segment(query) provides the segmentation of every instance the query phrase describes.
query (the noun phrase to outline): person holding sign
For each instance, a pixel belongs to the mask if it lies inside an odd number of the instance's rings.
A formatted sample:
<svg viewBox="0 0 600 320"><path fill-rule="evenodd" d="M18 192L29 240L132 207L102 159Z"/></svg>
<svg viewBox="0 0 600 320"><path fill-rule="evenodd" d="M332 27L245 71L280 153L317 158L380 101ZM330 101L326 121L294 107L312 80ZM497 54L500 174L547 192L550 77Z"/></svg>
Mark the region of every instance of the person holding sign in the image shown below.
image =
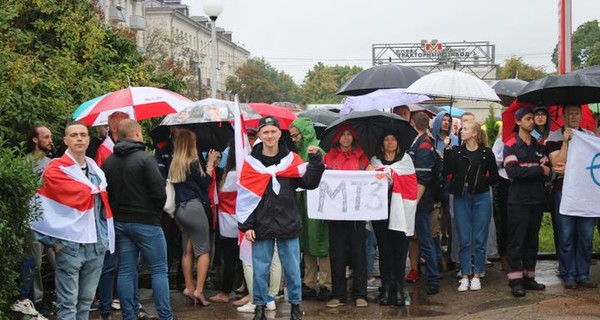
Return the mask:
<svg viewBox="0 0 600 320"><path fill-rule="evenodd" d="M399 143L399 137L392 132L384 135L377 153L371 160L371 165L377 170L382 171L388 176L389 186L388 192L389 206L389 219L372 221L379 249L379 264L383 290L379 305L388 305L405 306L404 290L406 261L409 239L414 233L414 228L417 200L417 183L416 172L411 157L405 153Z"/></svg>
<svg viewBox="0 0 600 320"><path fill-rule="evenodd" d="M347 292L347 281L345 276L346 264L350 255L352 259L353 281L352 296L357 307L367 307L367 287L365 227L365 221L332 221L329 225L329 252L332 276L332 299L327 303L327 307L333 308L345 305ZM325 156L324 161L328 169L339 170L372 170L368 157L357 142L358 136L350 124L341 124L333 139L331 149Z"/></svg>
<svg viewBox="0 0 600 320"><path fill-rule="evenodd" d="M322 157L317 146L308 146L308 163L304 163L298 154L290 151L280 139L282 135L278 120L270 115L259 120L258 136L262 142L254 146L251 153L245 160L240 173L236 206L236 211L239 229L245 233L246 239L252 242L253 287L253 302L256 306L254 320L266 320L265 310L268 292L269 271L276 242L285 278L291 310L291 320L303 319L300 309L301 292L300 253L299 238L302 228L302 219L295 196L296 188L313 189L318 188L324 169Z"/></svg>

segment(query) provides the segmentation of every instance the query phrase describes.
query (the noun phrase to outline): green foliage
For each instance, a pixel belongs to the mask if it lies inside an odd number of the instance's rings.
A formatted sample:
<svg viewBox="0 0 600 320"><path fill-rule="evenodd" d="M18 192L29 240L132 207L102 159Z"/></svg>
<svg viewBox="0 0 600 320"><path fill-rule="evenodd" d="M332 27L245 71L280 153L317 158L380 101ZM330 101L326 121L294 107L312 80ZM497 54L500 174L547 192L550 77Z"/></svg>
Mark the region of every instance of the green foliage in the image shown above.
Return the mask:
<svg viewBox="0 0 600 320"><path fill-rule="evenodd" d="M517 78L522 80L529 81L541 78L547 75L542 67L535 67L528 64L524 62L522 57L513 56L510 58L505 60L503 65L500 68L498 75L498 79L513 79Z"/></svg>
<svg viewBox="0 0 600 320"><path fill-rule="evenodd" d="M277 101L287 101L294 102L298 101L298 88L291 76L281 71L278 71L263 58L254 58L249 60L237 69L234 76L231 76L226 79L226 86L227 90L235 94L237 93L241 102L262 102L269 103Z"/></svg>
<svg viewBox="0 0 600 320"><path fill-rule="evenodd" d="M59 133L71 117L72 112L83 102L105 93L133 85L156 86L178 91L185 87L184 83L168 70L155 73L155 64L140 53L131 34L113 30L101 20L92 2L85 0L8 0L3 3L2 14L0 18L0 135L4 135L10 145L14 146L25 139L26 132L35 123L46 123L53 133Z"/></svg>
<svg viewBox="0 0 600 320"><path fill-rule="evenodd" d="M485 129L488 139L488 143L491 147L499 134L500 128L497 121L494 110L492 105L490 105L489 108L489 114L487 118L485 119L484 123Z"/></svg>
<svg viewBox="0 0 600 320"><path fill-rule="evenodd" d="M572 62L574 70L581 69L594 65L600 65L600 25L598 20L592 20L584 23L576 29L572 36ZM558 43L554 49L552 56L552 61L558 68Z"/></svg>
<svg viewBox="0 0 600 320"><path fill-rule="evenodd" d="M323 63L319 62L307 74L301 87L302 102L305 104L320 103L332 103L336 104L341 103L343 96L337 96L336 93L341 86L350 78L362 70L362 68L357 66L325 66Z"/></svg>
<svg viewBox="0 0 600 320"><path fill-rule="evenodd" d="M0 246L3 252L0 262L0 272L3 284L0 288L0 319L8 319L11 304L15 301L19 288L17 271L23 257L24 248L26 244L24 239L28 238L30 214L31 210L30 199L39 186L39 177L32 171L32 165L20 151L20 147L7 147L5 142L0 136L0 181L2 181L2 188L0 188Z"/></svg>

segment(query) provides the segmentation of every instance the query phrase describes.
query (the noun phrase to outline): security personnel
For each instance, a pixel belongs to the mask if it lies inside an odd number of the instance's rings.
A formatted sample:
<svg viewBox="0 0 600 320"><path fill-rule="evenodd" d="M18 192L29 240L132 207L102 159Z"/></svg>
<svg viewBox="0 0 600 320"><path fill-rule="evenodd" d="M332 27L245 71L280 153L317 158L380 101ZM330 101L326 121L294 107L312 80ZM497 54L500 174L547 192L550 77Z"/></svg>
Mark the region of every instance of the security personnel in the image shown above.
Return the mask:
<svg viewBox="0 0 600 320"><path fill-rule="evenodd" d="M548 163L547 153L543 145L530 135L534 128L534 112L528 108L521 108L515 113L516 123L514 130L517 134L504 145L504 166L511 183L508 192L507 228L508 233L507 260L509 267L507 274L513 297L522 297L526 294L525 290L544 290L546 286L535 281L535 270L538 248L538 235L542 219L545 200L544 189L544 183L551 173Z"/></svg>

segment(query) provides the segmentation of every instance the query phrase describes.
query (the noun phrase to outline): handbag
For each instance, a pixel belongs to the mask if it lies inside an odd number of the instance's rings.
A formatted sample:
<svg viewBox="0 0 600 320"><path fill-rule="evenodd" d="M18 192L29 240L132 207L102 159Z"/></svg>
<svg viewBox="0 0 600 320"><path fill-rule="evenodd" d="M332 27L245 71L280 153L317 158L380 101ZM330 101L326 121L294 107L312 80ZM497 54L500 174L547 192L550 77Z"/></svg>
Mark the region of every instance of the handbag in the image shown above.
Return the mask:
<svg viewBox="0 0 600 320"><path fill-rule="evenodd" d="M175 191L174 186L170 179L167 179L165 188L166 194L166 201L163 210L168 213L171 218L174 218L174 214L176 210L177 205L176 207Z"/></svg>

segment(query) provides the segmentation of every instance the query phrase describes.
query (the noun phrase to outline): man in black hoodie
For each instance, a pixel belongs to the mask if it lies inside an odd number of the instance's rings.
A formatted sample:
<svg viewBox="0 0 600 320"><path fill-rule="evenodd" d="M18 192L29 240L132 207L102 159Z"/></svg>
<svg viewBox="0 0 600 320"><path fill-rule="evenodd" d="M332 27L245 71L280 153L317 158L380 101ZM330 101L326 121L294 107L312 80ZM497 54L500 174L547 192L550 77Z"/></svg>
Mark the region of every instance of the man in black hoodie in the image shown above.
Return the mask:
<svg viewBox="0 0 600 320"><path fill-rule="evenodd" d="M107 178L109 202L114 214L116 237L116 249L119 256L119 275L117 284L121 305L123 319L136 319L136 307L134 300L137 290L138 264L138 257L140 253L149 266L151 273L154 299L159 318L168 320L173 319L170 303L165 236L159 223L166 198L165 187L165 181L160 173L155 159L145 151L141 126L134 120L126 119L120 122L118 128L118 134L121 139L115 145L113 154L103 163L102 168Z"/></svg>

